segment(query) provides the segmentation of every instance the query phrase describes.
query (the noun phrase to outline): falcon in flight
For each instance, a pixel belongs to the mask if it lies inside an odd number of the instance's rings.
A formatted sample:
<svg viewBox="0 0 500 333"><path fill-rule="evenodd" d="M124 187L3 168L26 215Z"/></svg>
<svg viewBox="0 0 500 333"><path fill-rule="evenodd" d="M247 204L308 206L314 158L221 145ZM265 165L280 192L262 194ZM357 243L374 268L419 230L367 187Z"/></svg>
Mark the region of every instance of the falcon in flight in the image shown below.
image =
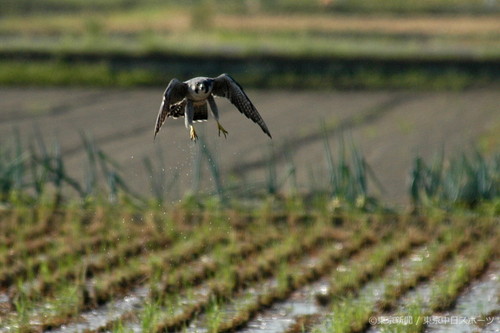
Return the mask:
<svg viewBox="0 0 500 333"><path fill-rule="evenodd" d="M197 137L193 124L194 121L203 121L208 119L208 114L207 101L210 106L211 111L217 122L218 129L220 137L221 131L225 138L228 133L219 122L219 112L213 96L226 97L243 114L248 118L259 125L263 131L271 138L271 135L264 121L242 88L232 77L227 74L222 74L215 78L198 77L182 82L175 78L170 81L165 91L156 122L154 133L155 138L166 118L170 117L175 118L185 116L185 126L189 129L191 140L196 141Z"/></svg>

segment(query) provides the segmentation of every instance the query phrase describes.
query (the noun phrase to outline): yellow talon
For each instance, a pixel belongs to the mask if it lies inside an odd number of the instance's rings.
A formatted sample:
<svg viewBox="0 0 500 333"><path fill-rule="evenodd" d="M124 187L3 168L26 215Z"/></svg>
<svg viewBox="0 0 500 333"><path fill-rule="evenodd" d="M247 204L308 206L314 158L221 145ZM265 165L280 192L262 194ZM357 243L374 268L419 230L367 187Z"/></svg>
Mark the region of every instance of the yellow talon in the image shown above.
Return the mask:
<svg viewBox="0 0 500 333"><path fill-rule="evenodd" d="M191 140L196 141L198 137L193 126L191 124L190 129L190 136Z"/></svg>
<svg viewBox="0 0 500 333"><path fill-rule="evenodd" d="M218 134L220 137L221 132L223 133L225 138L227 137L228 131L225 130L219 122L217 122L218 126L218 132L219 130Z"/></svg>

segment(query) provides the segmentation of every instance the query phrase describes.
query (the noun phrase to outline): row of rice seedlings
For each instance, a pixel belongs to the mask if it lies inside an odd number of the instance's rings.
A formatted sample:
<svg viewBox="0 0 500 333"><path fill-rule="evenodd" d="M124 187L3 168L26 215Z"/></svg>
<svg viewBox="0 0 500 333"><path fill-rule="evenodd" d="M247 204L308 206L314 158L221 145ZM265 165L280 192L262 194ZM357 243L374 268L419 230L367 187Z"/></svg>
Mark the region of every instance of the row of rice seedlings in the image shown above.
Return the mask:
<svg viewBox="0 0 500 333"><path fill-rule="evenodd" d="M391 264L396 260L408 254L412 247L422 244L426 241L423 235L416 230L411 230L402 235L398 234L391 234L389 239L385 240L381 240L381 244L372 249L364 251L355 258L340 265L331 277L328 290L316 294L316 299L320 304L325 305L329 303L336 298L355 293L361 286L372 278L378 276Z"/></svg>
<svg viewBox="0 0 500 333"><path fill-rule="evenodd" d="M178 297L179 293L186 294L191 294L190 290L196 290L204 287L195 287L200 283L204 282L204 285L211 285L220 284L224 281L232 281L225 287L231 289L238 288L240 283L245 283L245 277L240 276L238 272L244 268L240 267L244 259L247 262L253 262L257 261L261 263L264 260L270 261L269 257L279 255L284 250L290 251L291 243L295 244L297 241L297 234L290 235L288 240L285 239L284 243L276 241L277 239L272 228L266 227L270 232L262 233L262 229L256 229L257 234L251 231L255 235L248 238L244 236L243 243L237 240L228 247L221 247L219 250L215 249L211 260L203 259L196 265L191 264L182 266L176 270L168 272L168 275L160 276L151 283L150 305L156 305L157 311L161 311L162 304L170 304L174 298ZM265 270L260 272L259 269L252 269L252 280L259 279L259 273L268 274L273 270L274 266L269 262L267 265L259 266ZM203 275L202 268L208 266L212 270L210 276L202 276L198 276L198 271ZM116 321L105 324L105 329L118 325ZM190 302L191 309L195 309L200 305L196 302ZM186 280L197 278L199 280L192 280L190 284L185 283L179 280L188 281ZM148 306L143 311L148 311L153 308ZM207 281L204 280L209 277L211 279ZM175 308L176 311L180 313L178 308ZM247 272L245 276L251 276ZM186 275L189 278L181 278ZM182 303L184 307L187 304ZM251 244L252 240L255 244ZM186 311L182 312L186 315Z"/></svg>
<svg viewBox="0 0 500 333"><path fill-rule="evenodd" d="M31 208L15 209L2 222L3 227L0 231L2 238L10 256L14 255L17 251L21 253L31 251L35 253L46 248L55 245L50 241L51 237L57 237L62 233L65 216L63 213L55 213L52 209L47 213L42 212L45 208L41 207ZM24 246L31 243L38 245L34 246ZM40 237L42 235L45 237Z"/></svg>
<svg viewBox="0 0 500 333"><path fill-rule="evenodd" d="M373 278L381 275L393 263L409 255L412 249L430 241L426 235L430 232L435 240L443 231L441 227L440 230L433 230L432 226L426 226L423 230L418 230L413 226L409 225L402 236L397 232L387 235L388 239L381 240L379 244L372 248L364 250L351 259L339 264L336 270L330 276L330 285L327 290L322 290L314 295L319 304L325 306L331 302L337 301L343 297L355 296L363 285L370 281ZM294 318L295 323L286 330L290 333L302 331L307 327L312 327L320 321L324 317L320 315L302 315Z"/></svg>
<svg viewBox="0 0 500 333"><path fill-rule="evenodd" d="M409 288L406 281L419 281L421 278L422 267L431 267L425 269L429 274L429 278L435 270L442 266L442 262L449 256L443 256L444 248L451 254L455 253L467 240L467 236L462 236L461 240L451 240L447 243L442 244L438 239L434 244L438 245L433 248L429 248L428 257L421 265L414 265L404 268L406 276L400 279L394 279L393 273L386 272L391 276L381 277L372 281L375 284L381 285L376 289L385 290L382 294L376 297L380 292L372 290L365 290L363 294L354 295L350 294L334 301L332 306L331 313L328 319L328 325L321 325L316 327L312 332L359 332L365 329L368 324L368 319L384 308L384 304L392 300L392 292L388 292L389 289L399 290L398 297ZM463 234L453 232L452 235L458 237Z"/></svg>
<svg viewBox="0 0 500 333"><path fill-rule="evenodd" d="M417 261L413 264L411 269L413 274L409 275L401 275L396 284L388 284L384 291L384 295L381 301L379 302L378 307L384 311L388 311L394 308L402 294L408 290L415 287L419 283L428 279L441 267L443 262L450 258L453 254L458 252L462 248L467 245L472 241L472 236L469 231L461 228L457 229L449 229L436 241L428 245L428 255L426 259L421 261Z"/></svg>
<svg viewBox="0 0 500 333"><path fill-rule="evenodd" d="M173 299L179 298L181 293L189 293L189 290L195 289L197 285L203 282L208 283L205 279L212 278L208 281L221 281L225 279L235 277L234 273L229 273L231 268L238 265L244 260L250 262L262 252L272 246L279 245L277 235L272 230L264 235L260 229L260 235L255 235L253 242L252 239L245 239L241 242L237 240L225 246L221 246L214 249L212 256L202 258L197 262L181 266L174 270L169 271L165 274L162 267L158 267L162 270L154 280L150 281L151 290L148 296L149 300L143 310L143 314L138 316L141 318L150 318L154 309L157 313L163 307L171 303ZM131 314L125 313L120 318L106 323L96 330L111 329L109 328L120 326L122 322L122 318L127 318Z"/></svg>
<svg viewBox="0 0 500 333"><path fill-rule="evenodd" d="M343 301L356 296L369 281L381 275L386 270L392 268L391 263L395 260L407 260L410 250L422 242L424 242L424 238L411 239L406 235L399 239L393 239L387 243L383 241L373 249L367 249L362 252L344 264L340 264L330 277L331 283L331 287L324 291L322 290L316 294L316 299L323 307L332 302L341 302L340 306L344 305ZM326 318L324 313L310 314L300 315L294 318L294 323L286 329L286 333L294 333L307 331ZM394 244L396 249L391 249ZM393 235L393 237L398 237L398 235ZM368 265L366 270L364 265Z"/></svg>
<svg viewBox="0 0 500 333"><path fill-rule="evenodd" d="M485 201L490 201L500 197L500 154L495 155L489 161L477 151L470 156L464 155L450 160L446 160L443 153L437 156L431 164L427 165L421 157L416 157L413 163L413 167L411 171L411 177L410 194L412 201L416 208L422 206L439 206L443 207L458 206L464 206L469 208L473 208L481 203Z"/></svg>
<svg viewBox="0 0 500 333"><path fill-rule="evenodd" d="M276 272L276 267L282 262L286 262L304 256L310 251L320 246L331 237L335 238L334 234L325 233L324 228L313 227L305 230L305 234L292 234L274 247L268 249L261 254L256 258L251 257L242 262L237 263L233 265L227 265L225 269L220 269L213 278L206 282L199 289L204 290L203 294L198 297L195 302L191 302L187 304L183 302L179 303L173 314L165 313L158 319L155 330L159 331L180 329L192 320L195 315L205 310L212 299L228 299L238 291L241 290L251 284L273 276ZM182 294L189 295L192 291L187 290Z"/></svg>
<svg viewBox="0 0 500 333"><path fill-rule="evenodd" d="M97 287L100 284L96 283L91 293L93 299L98 298L107 293L110 298L116 289L112 285L126 285L128 280L132 276L133 280L136 273L129 273L132 275L126 275L131 271L135 272L140 271L142 266L141 267L139 262L137 266L140 268L133 270L127 270L126 268L122 274L120 269L115 269L108 277L111 285L107 284L106 285ZM179 258L179 260L174 260L175 248L173 248L168 258L164 255L163 257L151 255L148 259L159 269L164 269L164 262L168 262L171 267L189 262L189 258ZM191 239L185 242L187 246L195 245L202 250L206 251L211 247L206 244L198 245L199 243ZM241 252L243 255L249 253L249 246L247 244L241 248ZM154 276L155 274L148 271L143 276ZM138 260L133 260L133 262L127 262L127 265L131 265ZM44 324L50 326L51 321L49 320ZM200 237L202 239L207 239L203 233ZM230 256L234 256L235 252L228 252ZM61 315L56 319L59 323L61 320ZM106 277L100 276L98 277L105 280L106 282ZM225 234L225 230L221 230L221 234ZM211 237L214 238L217 236L212 233ZM95 293L96 288L100 291ZM210 266L209 262L205 267ZM269 237L265 242L269 242ZM259 245L251 245L254 247ZM98 301L102 303L102 299ZM125 263L122 263L121 267ZM190 271L188 268L186 271ZM89 287L88 283L86 287ZM100 295L99 297L95 295ZM107 299L108 297L103 298Z"/></svg>
<svg viewBox="0 0 500 333"><path fill-rule="evenodd" d="M117 247L129 252L146 251L165 245L170 242L169 230L165 236L154 234L152 240L157 239L152 243L158 243L157 246L151 246L151 237L147 237L133 242L131 243L136 243L133 249L129 247L130 242L126 242L127 239L141 237L145 232L133 232L135 228L133 225L127 224L130 226L126 228L121 227L119 230L125 231L130 228L133 233L131 234L124 234L116 233L116 229L113 229L113 233L107 234L105 237L101 236L97 238L93 237L81 243L77 243L76 247L72 246L69 241L66 249L70 248L70 251L64 251L67 253L54 253L57 254L66 254L70 257L72 257L74 252L84 255L89 253L89 259L95 253L99 252L110 254L116 252L115 248ZM76 265L73 266L77 268L79 267L88 272L89 266L85 260L82 264ZM64 262L64 257L57 258L57 256L51 258L55 267L59 261ZM125 253L122 251L118 251L114 257L119 258L123 257ZM105 264L110 264L105 258L109 259L109 255L105 255L103 259ZM43 257L40 257L42 263L46 262ZM106 265L105 269L109 269L109 265ZM13 272L8 270L6 271L10 274ZM120 238L125 241L120 242ZM122 265L123 258L121 258L121 263ZM57 272L56 268L53 272ZM149 231L149 228L144 229ZM27 264L29 268L29 262Z"/></svg>
<svg viewBox="0 0 500 333"><path fill-rule="evenodd" d="M58 266L58 262L63 261L71 257L85 255L90 249L103 248L108 252L106 263L109 266L111 258L116 257L130 256L138 252L163 246L172 240L160 234L150 234L149 236L143 232L138 233L133 227L128 232L125 228L115 229L108 233L104 233L106 226L100 219L100 214L97 214L97 229L90 228L93 232L99 232L99 234L91 237L86 237L86 233L75 235L77 237L74 241L72 235L58 237L51 242L45 237L40 239L52 245L49 251L42 252L38 246L34 252L25 253L30 244L24 244L25 251L13 254L8 261L11 263L0 270L0 281L3 286L13 282L13 278L25 278L28 274L36 275L41 265L45 265L54 268ZM143 238L129 243L124 243L116 242L117 239L130 238L132 234L136 237L143 234ZM87 272L91 273L92 265L85 264ZM64 221L71 224L80 223L77 221ZM75 266L75 271L79 270L83 264ZM31 255L40 251L36 257L32 257ZM23 245L20 241L18 244ZM119 249L115 249L118 245ZM97 263L94 259L93 263Z"/></svg>
<svg viewBox="0 0 500 333"><path fill-rule="evenodd" d="M63 280L60 285L56 285L52 297L42 299L40 303L35 299L31 299L19 291L17 299L22 299L28 301L29 306L23 307L29 309L30 317L39 319L35 327L45 329L62 325L69 322L75 314L109 300L117 295L118 292L131 288L131 284L141 281L152 275L154 265L159 262L172 266L187 263L194 257L199 256L192 251L206 251L209 247L206 241L195 250L196 241L192 239L178 244L177 250L174 246L171 250L172 252L160 259L153 255L131 259L127 261L121 259L120 266L123 269L115 269L107 273L95 276L92 281L85 281L83 277L81 281L71 282ZM72 304L71 312L64 308L57 307L53 304L59 304L59 299L64 298L69 294L73 295L76 299ZM44 312L38 309L48 309ZM17 304L17 300L13 303Z"/></svg>
<svg viewBox="0 0 500 333"><path fill-rule="evenodd" d="M30 233L25 233L22 227L17 233L8 232L0 238L0 244L2 244L0 251L0 267L11 265L26 257L54 250L59 246L63 237L60 232L56 231L49 233L44 232L45 227L39 228L35 225L33 226L34 231L38 231L38 235L35 236ZM59 218L57 223L62 223L63 219Z"/></svg>
<svg viewBox="0 0 500 333"><path fill-rule="evenodd" d="M123 266L123 261L133 256L140 254L145 251L151 251L157 248L168 245L171 241L166 237L157 237L138 239L129 242L116 242L118 245L114 248L105 248L106 253L96 256L92 255L91 261L85 260L77 264L71 266L67 266L62 269L58 266L50 267L51 274L38 275L35 281L28 282L29 288L24 288L24 294L35 296L41 294L46 295L55 289L59 281L90 277L105 270L110 270L116 266ZM242 254L248 253L260 245L257 241L252 244L248 244L238 251ZM116 277L120 276L119 281L123 281L124 276L115 272L112 274ZM43 261L43 267L45 271L49 271L47 262ZM134 280L135 275L129 272L129 279ZM54 262L65 262L60 257ZM266 242L269 242L271 236L266 234L267 239ZM205 245L200 245L198 247L201 251ZM125 239L129 238L131 236L126 236ZM175 282L185 281L184 279ZM30 274L30 276L35 276L35 274ZM186 279L188 275L184 275ZM135 238L138 238L136 233ZM112 290L116 288L109 288Z"/></svg>
<svg viewBox="0 0 500 333"><path fill-rule="evenodd" d="M110 209L102 207L96 208L94 213L89 213L79 208L69 207L63 211L55 211L56 219L50 228L50 232L46 231L47 226L42 222L35 222L41 207L36 207L28 211L30 218L33 222L27 224L23 222L19 223L19 227L15 233L6 230L8 242L0 256L0 262L10 267L13 265L23 267L26 262L24 258L36 254L43 260L57 260L65 251L72 255L76 248L69 248L69 243L76 246L77 251L83 252L88 247L94 247L105 242L112 247L117 238L135 233L139 230L150 230L145 227L145 223L127 223L128 227L124 229L122 221L129 221L127 213L118 213ZM11 209L11 217L16 220L13 224L18 222L18 213L26 210L21 207ZM94 235L90 241L88 235Z"/></svg>
<svg viewBox="0 0 500 333"><path fill-rule="evenodd" d="M244 325L247 322L261 309L268 306L277 301L284 300L290 293L304 285L317 279L330 269L329 258L336 262L338 252L341 248L334 246L328 247L326 245L320 248L320 253L316 250L312 256L300 261L291 263L284 262L278 265L280 273L276 274L276 284L267 282L261 283L256 287L257 291L252 292L253 295L247 295L243 292L239 293L238 297L227 304L222 308L223 312L232 316L230 319L226 315L216 331L224 331L233 330ZM359 241L368 243L374 240L372 234L367 234L365 231L355 235L351 244L355 244ZM353 254L346 249L344 255L349 256ZM359 251L358 245L354 245L353 252ZM347 245L348 248L353 245ZM357 235L361 237L359 240Z"/></svg>
<svg viewBox="0 0 500 333"><path fill-rule="evenodd" d="M189 320L194 314L203 309L209 300L205 297L213 285L222 284L222 281L227 280L224 288L232 292L240 290L250 283L259 281L263 278L271 276L275 273L276 266L279 266L279 262L285 257L286 260L294 260L295 255L304 256L304 250L300 247L297 248L295 236L290 239L290 242L280 243L282 245L278 248L271 248L264 253L259 257L266 258L264 262L260 259L245 258L248 261L257 262L261 265L253 266L244 266L241 268L225 265L226 268L219 272L217 277L210 280L200 287L183 292L183 294L192 294L196 293L200 296L195 300L185 299L181 302L175 302L180 306L171 305L172 309L170 317L174 317L178 319L169 322L178 322L183 318ZM328 239L346 239L346 234L337 229L329 230L332 228L327 225L322 224L310 227L317 230L317 235L308 239L306 248L309 252L312 246L318 246ZM150 303L155 307L157 312L165 311L165 303L158 300L154 300ZM124 326L115 322L105 325L108 330L114 324L118 327ZM295 253L285 254L281 254L280 248L289 252L291 248ZM166 296L169 300L165 302L170 304L173 297L171 292ZM291 229L296 233L300 234L300 231ZM278 254L280 258L273 258ZM267 229L256 228L262 231ZM156 315L157 319L163 316ZM168 317L163 320L169 320Z"/></svg>
<svg viewBox="0 0 500 333"><path fill-rule="evenodd" d="M154 276L157 270L170 272L173 268L190 263L220 246L226 246L228 242L228 235L222 231L213 232L208 239L206 231L199 230L200 234L182 240L167 251L160 249L155 252L148 253L143 257L134 258L128 261L125 265L121 265L106 273L94 276L93 280L95 282L90 293L87 289L83 292L88 295L88 306L92 306L96 304L102 304L112 298L118 290L124 289L124 285L128 290L136 281L146 281L150 276ZM131 262L137 262L138 269L130 269Z"/></svg>
<svg viewBox="0 0 500 333"><path fill-rule="evenodd" d="M249 299L245 299L247 296L234 299L230 302L229 307L236 308L236 312L226 310L224 313L230 316L220 316L222 319L216 325L212 325L210 332L226 332L233 331L244 326L247 323L260 311L276 302L284 300L289 297L292 292L305 285L313 282L326 274L343 259L351 256L360 251L363 247L371 245L375 240L369 232L363 234L359 234L350 241L340 246L323 246L313 256L301 261L295 262L283 262L278 265L279 269L275 274L276 278L276 284L269 283L263 292ZM233 306L239 302L241 306Z"/></svg>
<svg viewBox="0 0 500 333"><path fill-rule="evenodd" d="M274 246L279 239L276 235L271 233L258 239L235 243L231 243L227 246L214 248L212 261L205 260L201 270L196 270L191 267L185 267L185 269L176 271L162 276L162 280L157 284L153 286L151 296L154 298L159 298L166 293L177 291L188 286L192 287L198 285L206 279L215 275L217 271L229 265L234 265L239 263L242 259L248 260L258 255L263 251Z"/></svg>
<svg viewBox="0 0 500 333"><path fill-rule="evenodd" d="M25 332L36 332L53 328L61 325L65 323L67 319L78 315L81 299L79 291L79 286L74 283L66 283L59 284L57 292L58 297L49 299L42 302L25 297L22 293L18 293L14 299L13 304L14 308L14 312L3 318L4 325L11 330ZM21 291L21 286L17 288ZM46 321L46 317L51 319Z"/></svg>
<svg viewBox="0 0 500 333"><path fill-rule="evenodd" d="M489 237L489 239L477 242L461 256L456 256L447 272L436 279L431 281L431 294L429 302L426 304L419 302L410 304L407 309L398 315L412 319L404 325L400 324L389 324L384 327L384 331L397 332L423 332L425 327L425 317L429 318L434 313L443 311L452 307L459 294L471 281L479 276L485 269L493 256L499 252L494 248L498 242L498 237Z"/></svg>
<svg viewBox="0 0 500 333"><path fill-rule="evenodd" d="M52 248L48 251L42 252L33 257L31 253L16 253L16 256L10 257L8 258L9 263L0 269L0 285L7 286L12 283L14 278L23 278L29 275L36 275L42 265L47 265L51 267L57 266L59 261L63 260L67 257L71 257L77 255L84 255L92 245L97 245L101 244L106 240L101 237L93 237L89 239L85 239L82 243L76 244L74 249L68 242L72 239L65 239L66 242L62 241L57 242L57 247ZM109 245L113 241L109 238Z"/></svg>
<svg viewBox="0 0 500 333"><path fill-rule="evenodd" d="M81 182L69 176L59 146L56 142L52 150L48 148L38 130L35 131L37 145L31 144L28 152L23 151L19 137L15 136L14 148L0 151L0 201L14 203L19 201L20 193L32 189L36 194L36 201L42 200L50 187L54 193L51 205L57 207L62 199L64 186L71 188L83 198L88 200L103 193L98 181L104 179L109 201L116 201L120 191L138 199L138 195L129 188L120 174L118 165L114 162L87 136L82 134L82 141L87 153L85 179ZM436 159L432 166L427 166L420 157L416 158L411 173L412 177L410 193L415 206L434 204L445 205L456 203L472 207L486 200L495 200L500 192L500 181L498 177L500 165L500 156L495 156L490 163L480 154L476 152L471 159L465 156L447 163L442 155ZM346 203L350 207L373 208L377 201L367 193L370 181L382 188L363 156L351 141L349 146L340 135L337 156L333 155L327 135L324 128L324 142L325 158L329 180L329 196L332 200L333 209L337 209ZM224 186L216 156L205 140L201 139L196 160L193 184L195 192L201 179L201 163L206 159L210 170L220 202L228 202L227 198L235 196L241 190L228 188ZM168 182L166 181L163 157L158 153L159 166L154 166L150 159L145 158L144 164L152 184L152 190L157 203L163 203L166 196L171 190L177 177ZM266 194L273 196L279 194L287 179L295 177L296 169L289 153L285 148L285 155L289 166L282 180L278 179L276 153L272 147L268 160L268 173L267 182L263 187ZM293 188L298 188L295 179ZM325 190L323 185L319 190Z"/></svg>
<svg viewBox="0 0 500 333"><path fill-rule="evenodd" d="M150 238L137 238L133 239L128 242L118 242L117 246L111 249L107 247L105 251L99 251L82 258L78 253L72 252L61 257L53 256L49 260L45 260L29 268L36 269L36 275L29 271L28 276L36 276L35 281L29 281L29 287L25 288L24 293L29 297L49 296L57 288L58 284L64 281L70 281L85 278L90 278L102 272L111 270L118 266L123 265L123 261L130 260L135 257L159 248L171 246L172 240L164 237L159 236ZM18 274L16 278L25 277L22 275ZM45 270L46 274L39 274ZM64 264L69 261L72 264Z"/></svg>
<svg viewBox="0 0 500 333"><path fill-rule="evenodd" d="M482 241L475 243L472 249L466 252L464 260L457 258L450 274L446 277L433 282L433 286L432 298L430 304L430 308L434 311L440 312L450 308L462 290L464 286L468 285L471 281L484 271L491 259L495 254L495 247L498 243L498 238L493 238L490 240Z"/></svg>

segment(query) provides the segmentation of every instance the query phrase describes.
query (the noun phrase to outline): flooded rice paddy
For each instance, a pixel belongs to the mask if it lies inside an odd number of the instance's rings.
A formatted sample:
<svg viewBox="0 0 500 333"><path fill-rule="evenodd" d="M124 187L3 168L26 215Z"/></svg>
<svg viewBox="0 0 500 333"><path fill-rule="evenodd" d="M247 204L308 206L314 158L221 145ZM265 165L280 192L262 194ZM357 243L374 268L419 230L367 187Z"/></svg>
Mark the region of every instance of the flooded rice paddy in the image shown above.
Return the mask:
<svg viewBox="0 0 500 333"><path fill-rule="evenodd" d="M334 218L318 215L303 220L308 222L291 224L271 214L252 216L232 214L230 219L222 212L198 215L187 212L178 212L165 215L161 212L148 212L150 218L130 220L129 214L110 208L102 212L59 213L52 220L52 246L41 246L31 229L42 230L47 220L29 220L38 214L11 211L2 215L5 227L2 232L25 244L0 252L1 263L19 261L18 275L11 279L5 263L0 271L2 311L0 315L2 332L26 331L47 332L297 332L359 331L378 332L395 329L394 324L381 319L403 317L415 321L434 316L476 318L476 323L459 327L465 331L494 331L498 324L499 299L497 218L456 219L451 223L439 224L430 220L379 216L375 218L356 217ZM456 330L458 326L435 322L421 326L421 330L431 332ZM31 256L31 248L41 248L42 255ZM114 230L114 237L107 238L101 230ZM85 216L85 228L81 230L82 222L75 216ZM160 228L163 223L172 223L171 228ZM77 262L86 262L88 266L80 267ZM481 318L489 320L481 325Z"/></svg>

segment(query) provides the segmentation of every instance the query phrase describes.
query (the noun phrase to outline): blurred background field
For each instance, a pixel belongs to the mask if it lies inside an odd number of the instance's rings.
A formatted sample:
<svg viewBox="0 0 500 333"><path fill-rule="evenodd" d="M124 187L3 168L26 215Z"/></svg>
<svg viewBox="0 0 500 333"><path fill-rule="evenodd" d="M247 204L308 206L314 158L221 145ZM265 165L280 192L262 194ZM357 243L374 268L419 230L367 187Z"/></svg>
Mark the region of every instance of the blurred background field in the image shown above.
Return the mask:
<svg viewBox="0 0 500 333"><path fill-rule="evenodd" d="M457 88L498 84L500 47L500 5L495 0L473 1L434 0L430 1L274 1L244 0L236 1L206 0L180 2L147 0L139 1L6 1L2 3L0 15L0 84L34 84L128 86L165 84L166 77L178 76L189 77L200 71L212 76L228 70L246 86L309 88Z"/></svg>

